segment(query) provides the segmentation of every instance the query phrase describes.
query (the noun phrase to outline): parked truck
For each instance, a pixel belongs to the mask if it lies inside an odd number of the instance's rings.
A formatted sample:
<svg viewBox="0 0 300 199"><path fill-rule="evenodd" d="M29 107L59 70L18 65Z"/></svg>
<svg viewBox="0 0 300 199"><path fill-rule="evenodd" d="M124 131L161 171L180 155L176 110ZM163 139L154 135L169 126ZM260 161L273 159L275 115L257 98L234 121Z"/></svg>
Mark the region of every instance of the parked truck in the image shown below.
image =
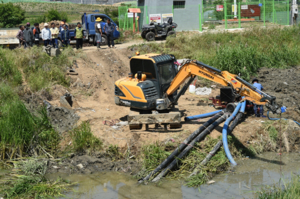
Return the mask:
<svg viewBox="0 0 300 199"><path fill-rule="evenodd" d="M95 21L98 17L102 18L101 26L103 31L104 30L104 26L108 19L114 24L116 28L113 34L115 40L119 38L120 37L120 33L119 33L117 24L108 16L104 14L88 14L84 13L81 18L82 23L82 27L84 31L85 39L84 37L84 42L96 45L95 32ZM8 47L14 47L18 45L19 45L19 41L16 37L17 34L19 30L18 28L13 28L15 29L0 29L0 46ZM74 44L76 43L75 36L75 30L70 28L70 32L71 40L70 44ZM107 35L103 32L101 45L106 45L107 43ZM58 44L60 48L62 45L61 38L61 34L59 34L58 37ZM43 44L42 40L40 35L40 44Z"/></svg>
<svg viewBox="0 0 300 199"><path fill-rule="evenodd" d="M102 20L101 25L102 29L103 31L104 30L104 26L108 19L110 19L111 23L113 23L116 28L113 34L115 40L119 38L120 37L120 33L119 33L117 24L108 16L104 14L96 14L98 13L92 14L88 14L84 13L81 18L83 31L85 37L83 41L91 44L96 45L95 32L95 23L96 18L100 17ZM75 38L74 40L75 35L75 31L73 28L71 31L70 29L71 42L69 43L73 44L77 43L76 42ZM107 35L103 32L102 37L102 41L100 45L106 45L107 43ZM61 36L59 33L58 40L59 46L62 46L61 37Z"/></svg>

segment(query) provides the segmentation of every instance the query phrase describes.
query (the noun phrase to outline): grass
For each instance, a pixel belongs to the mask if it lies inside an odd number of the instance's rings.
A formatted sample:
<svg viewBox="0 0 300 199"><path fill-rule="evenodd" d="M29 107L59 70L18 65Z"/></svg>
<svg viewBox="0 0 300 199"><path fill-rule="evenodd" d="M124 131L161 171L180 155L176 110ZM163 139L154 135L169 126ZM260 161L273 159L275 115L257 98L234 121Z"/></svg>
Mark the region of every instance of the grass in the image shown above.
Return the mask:
<svg viewBox="0 0 300 199"><path fill-rule="evenodd" d="M70 190L70 186L73 185L68 182L63 180L64 179L59 178L55 181L46 180L45 176L47 168L47 161L42 161L34 159L24 161L16 162L15 164L16 172L12 171L11 176L5 183L1 183L0 189L0 193L4 195L6 199L7 198L51 198L64 197L62 192Z"/></svg>
<svg viewBox="0 0 300 199"><path fill-rule="evenodd" d="M103 144L101 140L97 138L92 134L90 126L88 122L83 122L81 125L69 132L72 140L72 144L73 148L76 152L82 152L86 151L89 153L91 153L102 149Z"/></svg>
<svg viewBox="0 0 300 199"><path fill-rule="evenodd" d="M0 75L3 75L3 79L4 78L14 86L19 86L22 82L22 75L21 70L24 74L24 79L28 84L31 91L35 92L39 90L48 88L54 84L59 84L68 87L70 82L68 78L64 75L67 68L72 66L72 60L69 59L70 56L75 55L73 51L69 49L62 51L61 55L57 57L53 58L42 52L41 48L35 46L30 49L24 49L20 48L12 51L8 49L4 49L0 48L0 53L2 61L0 65L2 65L5 70L1 71Z"/></svg>
<svg viewBox="0 0 300 199"><path fill-rule="evenodd" d="M135 46L138 51L142 54L151 52L156 53L160 53L173 54L178 59L186 58L191 59L196 59L220 69L228 71L234 74L241 73L242 78L249 80L251 76L254 76L259 68L263 67L278 68L283 68L297 66L300 62L300 56L299 52L300 48L298 44L300 40L298 36L300 29L299 25L292 27L282 27L260 28L249 28L243 32L237 33L221 32L215 33L191 34L187 32L178 33L176 38L167 38L166 44L160 44L152 43Z"/></svg>
<svg viewBox="0 0 300 199"><path fill-rule="evenodd" d="M21 157L25 154L23 153L39 155L51 154L55 155L57 151L57 147L59 139L58 133L54 131L47 116L46 110L42 108L34 115L28 111L24 104L18 97L11 89L7 84L3 83L0 86L1 87L0 92L1 101L0 102L0 114L1 112L0 125L1 130L0 133L0 159L13 159L16 157Z"/></svg>
<svg viewBox="0 0 300 199"><path fill-rule="evenodd" d="M264 187L263 189L257 192L257 199L290 199L299 198L300 196L300 177L297 175L293 175L291 181L289 182L285 182L285 180L280 180L282 185L283 186L276 185Z"/></svg>

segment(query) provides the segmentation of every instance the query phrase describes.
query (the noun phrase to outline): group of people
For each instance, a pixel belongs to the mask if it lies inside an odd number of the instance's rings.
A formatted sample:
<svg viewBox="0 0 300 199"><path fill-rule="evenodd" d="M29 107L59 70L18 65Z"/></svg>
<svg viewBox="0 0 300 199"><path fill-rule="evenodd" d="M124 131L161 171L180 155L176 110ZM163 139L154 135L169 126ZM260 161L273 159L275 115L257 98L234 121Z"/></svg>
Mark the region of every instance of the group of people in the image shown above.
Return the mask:
<svg viewBox="0 0 300 199"><path fill-rule="evenodd" d="M19 40L19 44L20 46L24 46L24 48L31 47L36 44L37 46L39 43L39 36L40 32L39 25L38 23L35 23L33 28L30 28L30 24L29 21L26 25L26 26L21 25L20 27L19 25L19 30L16 36Z"/></svg>
<svg viewBox="0 0 300 199"><path fill-rule="evenodd" d="M30 23L28 22L25 27L24 25L19 26L19 30L16 36L19 40L19 47L24 46L24 48L31 47L34 45L39 45L40 35L41 33L41 37L44 43L44 46L51 45L56 48L58 48L58 36L61 31L61 33L62 41L64 45L64 46L68 46L70 41L70 36L69 32L68 27L65 23L65 20L62 20L61 24L59 28L57 28L55 23L51 23L51 28L49 28L49 24L47 23L44 24L44 29L40 30L38 22L34 24L34 27L30 28Z"/></svg>
<svg viewBox="0 0 300 199"><path fill-rule="evenodd" d="M58 37L60 32L61 34L60 38L63 46L66 47L70 44L71 38L69 28L63 19L58 29L55 23L51 23L51 28L49 28L49 24L47 23L44 24L44 27L41 32L38 23L34 23L34 27L30 28L30 23L28 22L26 26L20 25L18 33L16 36L19 40L19 47L24 46L24 48L31 47L34 45L39 45L40 34L45 46L51 45L55 48L58 48ZM95 24L95 37L97 44L97 48L100 49L100 45L102 41L102 36L104 32L107 37L108 43L108 47L111 48L111 44L114 49L114 42L113 33L116 27L112 24L109 18L106 23L102 22L102 18L98 17ZM83 29L80 22L78 22L74 32L74 37L76 40L76 49L82 48L83 44L83 40L85 36L83 32ZM103 26L103 31L101 30Z"/></svg>

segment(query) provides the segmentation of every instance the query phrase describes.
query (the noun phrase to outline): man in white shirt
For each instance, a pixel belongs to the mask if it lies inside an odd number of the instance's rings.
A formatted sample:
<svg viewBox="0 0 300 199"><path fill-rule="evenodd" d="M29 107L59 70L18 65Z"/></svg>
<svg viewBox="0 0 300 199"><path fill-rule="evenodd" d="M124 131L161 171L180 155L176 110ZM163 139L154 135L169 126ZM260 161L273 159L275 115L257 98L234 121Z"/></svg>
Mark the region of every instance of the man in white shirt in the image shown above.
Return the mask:
<svg viewBox="0 0 300 199"><path fill-rule="evenodd" d="M42 31L42 38L44 42L44 46L50 45L51 40L52 40L51 36L51 32L48 26L49 26L48 23L45 23L44 25L44 29Z"/></svg>
<svg viewBox="0 0 300 199"><path fill-rule="evenodd" d="M96 39L95 37L97 44L97 48L100 49L100 44L102 41L102 33L101 22L102 20L99 16L96 20L95 27Z"/></svg>

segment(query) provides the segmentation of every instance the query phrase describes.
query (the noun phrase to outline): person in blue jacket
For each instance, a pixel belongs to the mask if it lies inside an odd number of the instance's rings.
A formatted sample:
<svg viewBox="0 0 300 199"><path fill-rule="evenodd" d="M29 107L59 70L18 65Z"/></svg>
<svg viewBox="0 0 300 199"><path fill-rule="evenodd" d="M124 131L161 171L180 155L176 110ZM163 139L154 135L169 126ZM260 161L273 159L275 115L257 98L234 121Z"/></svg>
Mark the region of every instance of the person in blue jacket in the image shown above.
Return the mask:
<svg viewBox="0 0 300 199"><path fill-rule="evenodd" d="M263 109L263 105L258 105L254 104L254 112L256 117L266 117L263 114L264 110ZM262 91L263 89L263 87L259 82L257 78L254 78L252 81L253 86L257 88L256 92L257 91L260 95L262 93L258 91ZM260 109L259 114L258 112L258 108Z"/></svg>
<svg viewBox="0 0 300 199"><path fill-rule="evenodd" d="M61 37L62 43L64 47L68 47L68 46L70 43L70 33L66 26L67 25L64 25L62 26L63 30L61 32Z"/></svg>

